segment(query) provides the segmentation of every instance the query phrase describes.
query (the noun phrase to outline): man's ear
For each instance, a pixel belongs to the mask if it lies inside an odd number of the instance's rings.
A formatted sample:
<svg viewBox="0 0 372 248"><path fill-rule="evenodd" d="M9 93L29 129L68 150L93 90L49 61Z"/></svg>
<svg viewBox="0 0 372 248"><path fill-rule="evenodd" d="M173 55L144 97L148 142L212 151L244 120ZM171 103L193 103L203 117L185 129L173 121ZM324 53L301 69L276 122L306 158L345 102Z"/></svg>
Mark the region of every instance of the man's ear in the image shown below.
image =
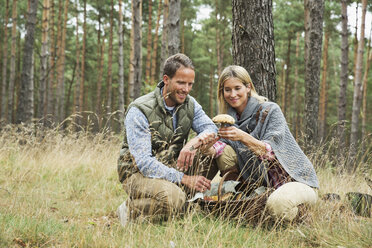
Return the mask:
<svg viewBox="0 0 372 248"><path fill-rule="evenodd" d="M170 79L165 73L163 76L163 81L165 84L169 84L168 83Z"/></svg>

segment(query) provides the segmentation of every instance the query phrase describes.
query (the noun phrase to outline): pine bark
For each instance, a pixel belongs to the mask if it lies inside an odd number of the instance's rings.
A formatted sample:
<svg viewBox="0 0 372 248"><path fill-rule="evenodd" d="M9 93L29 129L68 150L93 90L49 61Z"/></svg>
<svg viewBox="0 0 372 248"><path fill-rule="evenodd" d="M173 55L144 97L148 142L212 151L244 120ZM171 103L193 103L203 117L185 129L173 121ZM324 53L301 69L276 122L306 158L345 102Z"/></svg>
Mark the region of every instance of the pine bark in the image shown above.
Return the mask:
<svg viewBox="0 0 372 248"><path fill-rule="evenodd" d="M152 58L151 67L151 75L150 82L152 86L158 80L155 80L156 70L157 53L158 43L159 33L160 19L162 11L162 0L159 0L157 14L157 20L155 30L153 46Z"/></svg>
<svg viewBox="0 0 372 248"><path fill-rule="evenodd" d="M348 0L342 0L341 2L342 16L341 14L342 21L341 44L341 62L340 83L340 87L338 101L338 129L337 129L339 141L339 155L342 154L345 147L345 133L346 113L347 95L348 73L349 48L348 37L348 25L347 6Z"/></svg>
<svg viewBox="0 0 372 248"><path fill-rule="evenodd" d="M119 66L119 83L118 81L119 87L118 101L120 116L120 123L123 123L124 114L125 108L124 103L125 105L124 84L124 57L123 42L124 44L123 35L123 21L122 4L122 0L119 0L119 26L118 30L119 42L118 46L119 50L118 64Z"/></svg>
<svg viewBox="0 0 372 248"><path fill-rule="evenodd" d="M23 56L23 64L22 69L20 89L19 102L17 109L17 118L16 122L19 123L23 122L28 124L32 120L34 112L34 101L33 94L34 90L33 75L33 58L34 42L35 38L34 36L36 24L36 16L38 4L38 0L31 0L30 3L29 10L27 18L26 31L24 47Z"/></svg>
<svg viewBox="0 0 372 248"><path fill-rule="evenodd" d="M323 0L309 0L307 5L305 7L309 12L309 16L308 37L306 41L307 56L305 61L305 138L307 145L315 144L317 142L318 132L317 123L319 108L319 90L320 64L322 53L323 20L324 3Z"/></svg>
<svg viewBox="0 0 372 248"><path fill-rule="evenodd" d="M233 47L232 45L233 53L234 63L243 67L248 71L258 93L269 98L270 100L275 101L276 97L276 78L274 40L272 8L272 0L265 0L258 2L254 0L233 0L232 2L233 22L232 20L233 30L232 39Z"/></svg>
<svg viewBox="0 0 372 248"><path fill-rule="evenodd" d="M180 49L180 22L181 4L181 0L171 0L169 1L169 5L168 26L168 55L170 56L174 54L179 53Z"/></svg>
<svg viewBox="0 0 372 248"><path fill-rule="evenodd" d="M215 0L215 9L216 27L216 46L217 64L217 75L219 76L221 73L223 69L222 51L221 47L221 43L220 20L219 15L220 17L220 12L218 0Z"/></svg>
<svg viewBox="0 0 372 248"><path fill-rule="evenodd" d="M108 68L107 81L106 102L107 127L110 128L111 126L111 118L110 118L112 110L112 67L113 47L113 11L114 7L113 0L111 0L110 22L109 33L109 40L108 61Z"/></svg>
<svg viewBox="0 0 372 248"><path fill-rule="evenodd" d="M358 141L359 117L362 98L363 92L362 73L363 65L364 41L365 29L365 20L367 5L367 0L362 0L362 13L360 34L358 46L358 51L356 65L356 69L354 85L353 103L352 110L351 130L350 143L350 150L349 148L350 153L351 163L349 163L349 170L353 170L356 167L352 164L356 156L356 148Z"/></svg>
<svg viewBox="0 0 372 248"><path fill-rule="evenodd" d="M10 68L10 72L8 88L8 113L7 122L9 123L13 123L14 109L14 93L15 83L16 51L17 29L16 30L17 22L17 0L13 0L12 17L12 30L11 49Z"/></svg>
<svg viewBox="0 0 372 248"><path fill-rule="evenodd" d="M142 0L132 0L132 18L131 41L131 46L130 67L128 87L128 101L130 102L140 96L141 91L141 87L142 63L142 34L141 30L142 22Z"/></svg>
<svg viewBox="0 0 372 248"><path fill-rule="evenodd" d="M169 0L164 0L163 9L163 22L162 37L161 56L159 72L159 79L162 80L163 74L164 63L168 56L169 55L168 48L167 43L168 45L168 25L169 5Z"/></svg>
<svg viewBox="0 0 372 248"><path fill-rule="evenodd" d="M355 28L353 43L353 47L354 51L353 56L353 74L355 79L356 71L357 58L358 50L358 20L359 4L359 0L356 3L356 8L355 19L356 17L355 25L354 30Z"/></svg>
<svg viewBox="0 0 372 248"><path fill-rule="evenodd" d="M50 0L44 0L43 3L42 26L42 38L41 57L41 61L39 91L38 107L37 116L39 118L46 118L46 111L47 101L46 103L47 93L46 89L48 74L48 64L49 34L48 36L49 30L49 16Z"/></svg>
<svg viewBox="0 0 372 248"><path fill-rule="evenodd" d="M300 38L300 34L298 31L297 35L296 44L296 61L294 71L295 76L294 79L294 90L293 103L292 108L293 106L292 117L293 115L292 120L293 132L296 139L297 141L298 137L298 131L300 130L299 121L299 113L298 94L298 78L299 80L298 71L298 64L297 62L299 58L299 50Z"/></svg>
<svg viewBox="0 0 372 248"><path fill-rule="evenodd" d="M84 103L85 93L84 84L85 86L85 68L86 48L86 38L87 32L86 23L87 13L86 0L84 0L84 14L83 20L84 18L83 25L83 37L82 44L81 71L80 93L79 102L79 108L80 106L79 112L82 113L85 109Z"/></svg>
<svg viewBox="0 0 372 248"><path fill-rule="evenodd" d="M364 74L363 79L363 94L362 113L362 140L364 141L367 137L367 133L366 129L367 123L366 125L367 117L367 90L368 74L372 58L372 53L370 53L371 47L371 39L370 37L367 55L367 60Z"/></svg>
<svg viewBox="0 0 372 248"><path fill-rule="evenodd" d="M152 58L151 67L151 75L150 82L152 86L155 82L156 83L155 77L156 73L156 67L157 53L159 32L160 20L161 15L162 11L162 0L159 0L157 14L157 20L155 30L153 46Z"/></svg>
<svg viewBox="0 0 372 248"><path fill-rule="evenodd" d="M151 65L151 59L152 35L152 0L148 0L149 6L148 25L147 41L146 58L145 78L147 84L150 84Z"/></svg>
<svg viewBox="0 0 372 248"><path fill-rule="evenodd" d="M98 36L98 52L97 56L98 62L98 77L97 81L96 98L96 113L98 117L99 121L98 122L99 130L101 129L101 125L102 121L101 122L102 116L102 98L101 100L102 92L103 71L104 65L104 61L105 41L105 37L101 38L101 13L99 13L98 18L99 25Z"/></svg>
<svg viewBox="0 0 372 248"><path fill-rule="evenodd" d="M214 83L214 70L212 67L210 71L209 84L209 115L211 119L214 115L213 101L215 97L213 93L214 86L213 81Z"/></svg>
<svg viewBox="0 0 372 248"><path fill-rule="evenodd" d="M55 98L54 95L55 89L54 85L55 67L55 56L56 58L55 50L56 52L55 45L55 33L54 29L55 23L54 18L55 14L54 7L54 0L51 0L50 7L50 23L49 27L50 27L50 47L49 68L48 74L47 91L47 96L46 100L47 104L47 109L48 121L53 115L53 102Z"/></svg>
<svg viewBox="0 0 372 248"><path fill-rule="evenodd" d="M81 84L80 79L80 51L79 32L78 34L79 28L79 17L78 4L78 0L75 0L76 16L75 15L76 23L76 34L75 38L76 56L76 81L74 89L74 107L73 112L75 115L74 119L76 123L78 118L77 116L77 112L79 112L79 107L80 85Z"/></svg>
<svg viewBox="0 0 372 248"><path fill-rule="evenodd" d="M7 70L8 50L8 27L9 11L9 0L6 0L4 27L3 39L3 43L2 72L2 76L1 97L1 104L0 109L1 107L0 116L0 121L6 121L7 118L6 113L6 106L7 106L6 102L7 98L6 99L7 94L6 90L7 80Z"/></svg>
<svg viewBox="0 0 372 248"><path fill-rule="evenodd" d="M62 34L61 45L59 53L59 60L57 71L58 69L58 77L57 81L58 87L58 92L57 97L59 97L58 112L58 122L62 122L65 117L65 105L65 72L65 46L66 42L67 22L68 12L69 0L66 0L64 6L64 14L63 23Z"/></svg>
<svg viewBox="0 0 372 248"><path fill-rule="evenodd" d="M54 85L53 86L55 90L55 98L54 111L53 109L55 121L58 123L60 121L59 118L60 114L59 111L60 101L59 82L60 69L61 59L62 36L63 30L63 20L62 16L63 10L63 0L59 0L58 3L58 10L57 31L57 37L56 52L55 73Z"/></svg>
<svg viewBox="0 0 372 248"><path fill-rule="evenodd" d="M320 142L324 141L326 132L326 109L327 97L326 99L327 93L327 81L328 59L328 52L329 36L329 32L327 31L326 30L324 38L323 55L323 68L322 72L321 89L319 105L319 140Z"/></svg>

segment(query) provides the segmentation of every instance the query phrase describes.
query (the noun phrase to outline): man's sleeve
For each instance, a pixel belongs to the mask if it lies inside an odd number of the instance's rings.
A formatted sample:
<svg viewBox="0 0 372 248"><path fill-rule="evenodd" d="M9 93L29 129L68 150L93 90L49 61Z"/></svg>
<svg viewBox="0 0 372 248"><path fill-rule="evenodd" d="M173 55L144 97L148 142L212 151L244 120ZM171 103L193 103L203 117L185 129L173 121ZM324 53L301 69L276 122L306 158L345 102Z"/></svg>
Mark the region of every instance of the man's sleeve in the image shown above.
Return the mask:
<svg viewBox="0 0 372 248"><path fill-rule="evenodd" d="M208 116L206 115L201 106L192 96L191 98L194 102L195 109L194 113L194 117L193 121L192 128L198 135L198 136L204 133L217 133L218 130L216 126Z"/></svg>
<svg viewBox="0 0 372 248"><path fill-rule="evenodd" d="M180 183L182 178L184 174L172 168L170 168L158 161L152 154L151 139L151 135L148 121L144 114L136 107L131 107L126 116L125 123L126 130L127 136L127 140L129 147L130 152L134 158L137 166L140 171L145 177L154 178L159 178L167 180L174 183Z"/></svg>

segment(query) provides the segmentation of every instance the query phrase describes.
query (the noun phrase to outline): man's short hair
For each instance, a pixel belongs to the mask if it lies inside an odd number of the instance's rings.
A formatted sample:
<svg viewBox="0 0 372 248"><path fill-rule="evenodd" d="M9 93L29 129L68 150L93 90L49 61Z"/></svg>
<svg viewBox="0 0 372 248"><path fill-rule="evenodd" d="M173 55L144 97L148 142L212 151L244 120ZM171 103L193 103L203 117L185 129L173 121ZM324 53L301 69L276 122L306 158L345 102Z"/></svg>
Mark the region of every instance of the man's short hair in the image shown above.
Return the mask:
<svg viewBox="0 0 372 248"><path fill-rule="evenodd" d="M178 53L171 56L165 61L163 71L163 75L167 75L170 78L172 78L175 74L178 69L182 66L194 70L194 67L192 62L190 58L184 54L180 53Z"/></svg>

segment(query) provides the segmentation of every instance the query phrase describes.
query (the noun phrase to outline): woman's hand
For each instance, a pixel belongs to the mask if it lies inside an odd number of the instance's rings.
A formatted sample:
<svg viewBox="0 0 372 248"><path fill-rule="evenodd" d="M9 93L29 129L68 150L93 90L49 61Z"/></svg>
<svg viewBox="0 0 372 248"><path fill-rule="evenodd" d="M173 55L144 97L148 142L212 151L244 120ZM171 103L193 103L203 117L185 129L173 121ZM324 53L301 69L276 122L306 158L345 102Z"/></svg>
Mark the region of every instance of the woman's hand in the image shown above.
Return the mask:
<svg viewBox="0 0 372 248"><path fill-rule="evenodd" d="M222 138L223 138L235 141L242 141L244 136L247 134L247 133L238 128L234 126L230 126L228 127L221 127L218 131L218 135Z"/></svg>
<svg viewBox="0 0 372 248"><path fill-rule="evenodd" d="M239 141L246 146L258 156L263 156L266 152L266 148L265 143L255 138L249 134L238 128L234 126L229 126L231 127L221 127L218 132L218 135L222 138L228 139L234 141Z"/></svg>

